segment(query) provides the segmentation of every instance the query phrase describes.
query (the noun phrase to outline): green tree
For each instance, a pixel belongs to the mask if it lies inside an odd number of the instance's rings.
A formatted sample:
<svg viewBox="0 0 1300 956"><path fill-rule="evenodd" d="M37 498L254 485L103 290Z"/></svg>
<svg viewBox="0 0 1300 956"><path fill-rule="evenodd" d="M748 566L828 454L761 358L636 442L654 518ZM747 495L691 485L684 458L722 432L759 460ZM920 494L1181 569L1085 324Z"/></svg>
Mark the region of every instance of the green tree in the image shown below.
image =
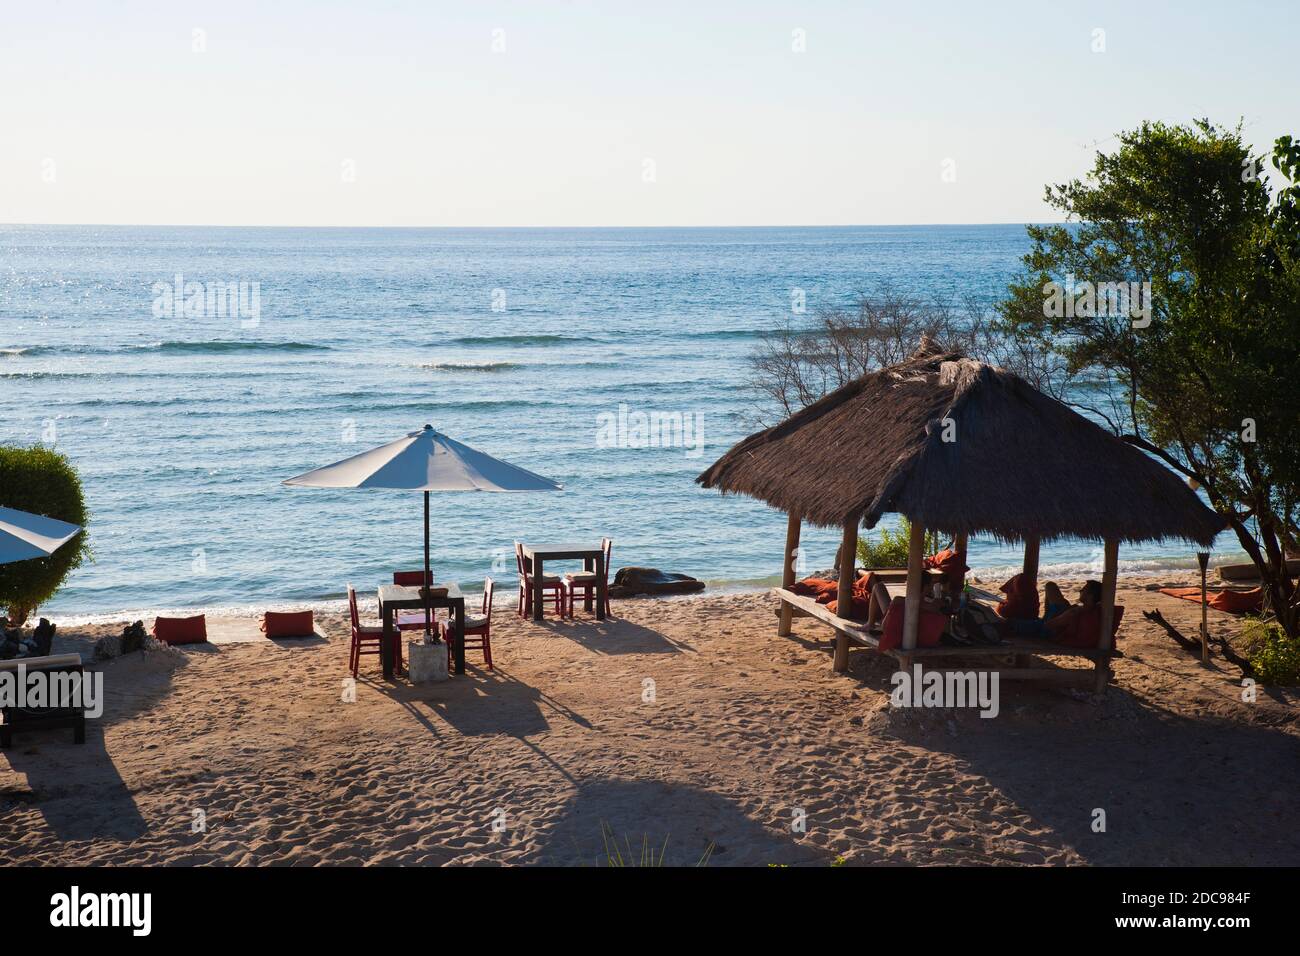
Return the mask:
<svg viewBox="0 0 1300 956"><path fill-rule="evenodd" d="M1263 156L1252 155L1238 129L1225 130L1201 120L1186 127L1149 123L1122 135L1114 154L1099 154L1086 179L1046 188L1046 201L1065 216L1065 224L1029 227L1032 249L1024 258L1024 270L999 308L1001 328L1026 347L1051 356L1051 392L1097 415L1128 441L1159 458L1201 488L1260 571L1273 612L1288 634L1295 636L1300 615L1296 591L1285 572L1285 553L1296 548L1300 498L1300 191L1300 149L1287 137L1278 140L1271 159L1282 184L1270 190Z"/></svg>
<svg viewBox="0 0 1300 956"><path fill-rule="evenodd" d="M88 519L79 477L66 456L47 448L36 446L30 448L0 447L0 505L85 526ZM0 565L0 607L7 607L9 621L16 626L25 623L31 612L56 593L70 571L81 565L91 555L86 535L84 531L48 557Z"/></svg>

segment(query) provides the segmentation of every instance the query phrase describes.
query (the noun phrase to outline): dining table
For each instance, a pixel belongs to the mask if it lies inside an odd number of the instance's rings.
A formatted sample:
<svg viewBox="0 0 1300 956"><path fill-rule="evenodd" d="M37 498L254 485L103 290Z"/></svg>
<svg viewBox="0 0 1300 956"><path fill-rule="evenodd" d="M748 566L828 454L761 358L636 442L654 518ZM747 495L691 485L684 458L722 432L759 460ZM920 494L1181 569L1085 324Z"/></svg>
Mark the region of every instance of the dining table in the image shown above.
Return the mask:
<svg viewBox="0 0 1300 956"><path fill-rule="evenodd" d="M464 636L465 602L463 594L456 584L435 585L431 593L426 595L421 587L384 584L378 588L379 613L383 624L383 638L381 646L381 659L384 678L392 678L395 664L393 651L400 633L396 630L395 617L398 610L431 608L430 613L439 608L446 608L454 622L449 639L452 645L454 673L462 675L465 671Z"/></svg>
<svg viewBox="0 0 1300 956"><path fill-rule="evenodd" d="M542 604L544 565L545 561L568 560L583 560L584 570L595 573L599 593L595 609L596 618L604 620L608 599L604 550L599 544L592 546L571 542L565 543L521 544L522 552L533 581L532 610L532 620L542 621ZM589 595L584 602L584 610L592 611L592 600Z"/></svg>

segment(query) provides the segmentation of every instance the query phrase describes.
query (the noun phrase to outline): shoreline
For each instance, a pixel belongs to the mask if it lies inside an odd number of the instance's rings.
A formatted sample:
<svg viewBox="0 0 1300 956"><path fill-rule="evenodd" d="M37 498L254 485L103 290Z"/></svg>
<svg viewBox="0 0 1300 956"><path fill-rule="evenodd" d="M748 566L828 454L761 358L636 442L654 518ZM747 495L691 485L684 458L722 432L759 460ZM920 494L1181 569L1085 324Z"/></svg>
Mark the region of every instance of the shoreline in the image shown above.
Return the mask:
<svg viewBox="0 0 1300 956"><path fill-rule="evenodd" d="M33 612L28 625L44 616L58 627L76 627L120 623L126 624L159 616L180 617L204 614L216 619L256 619L267 611L286 612L310 610L322 615L347 613L346 594L311 600L272 600L259 604L217 605L164 605L103 611L58 610ZM1199 573L1194 567L1120 570L1118 582L1148 586L1188 586L1199 583ZM761 594L780 585L779 577L763 581L706 581L706 591L697 593L659 596L652 599L664 601L698 600L744 594ZM1100 569L1090 570L1073 564L1041 567L1038 581L1074 582L1102 576ZM1009 567L973 568L968 576L970 582L995 590L1002 581L1020 569ZM498 580L494 609L500 610L515 605L513 573ZM377 603L371 593L358 591L358 604L363 614L373 615ZM1229 585L1214 574L1216 565L1212 562L1207 587L1211 590ZM467 597L483 593L480 585L460 585ZM1234 557L1226 556L1220 564L1240 563ZM619 600L651 600L651 595ZM799 576L804 577L819 573L813 569Z"/></svg>

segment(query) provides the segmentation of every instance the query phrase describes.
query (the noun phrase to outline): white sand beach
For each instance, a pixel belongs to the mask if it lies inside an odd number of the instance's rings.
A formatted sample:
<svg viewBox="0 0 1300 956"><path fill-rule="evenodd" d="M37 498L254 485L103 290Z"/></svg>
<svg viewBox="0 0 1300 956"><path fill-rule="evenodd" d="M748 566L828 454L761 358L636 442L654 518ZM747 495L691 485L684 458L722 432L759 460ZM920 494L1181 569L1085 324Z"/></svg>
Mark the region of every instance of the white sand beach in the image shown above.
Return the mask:
<svg viewBox="0 0 1300 956"><path fill-rule="evenodd" d="M1114 682L1105 696L1005 682L997 719L981 719L974 710L904 711L889 709L891 660L855 650L848 675L832 673L827 628L809 619L797 620L790 639L775 636L774 598L751 594L615 602L611 620L525 622L499 606L494 621L494 672L471 656L468 675L430 686L382 681L376 657L364 658L354 704L341 701L348 643L342 615L320 619L321 639L238 641L135 654L101 664L108 703L80 747L66 730L23 734L0 760L0 864L515 864L604 865L603 826L638 850L643 837L665 849L668 864L707 865L964 864L1277 865L1300 859L1298 695L1262 689L1255 704L1241 701L1240 672L1217 655L1206 668L1137 612L1154 606L1187 636L1195 635L1199 607L1154 593L1152 580L1127 579L1117 597L1126 607ZM121 624L61 631L55 647L89 653L89 640ZM1212 634L1233 637L1240 621L1211 610ZM237 635L248 622L214 622L214 631ZM1105 810L1106 832L1091 828L1098 808Z"/></svg>

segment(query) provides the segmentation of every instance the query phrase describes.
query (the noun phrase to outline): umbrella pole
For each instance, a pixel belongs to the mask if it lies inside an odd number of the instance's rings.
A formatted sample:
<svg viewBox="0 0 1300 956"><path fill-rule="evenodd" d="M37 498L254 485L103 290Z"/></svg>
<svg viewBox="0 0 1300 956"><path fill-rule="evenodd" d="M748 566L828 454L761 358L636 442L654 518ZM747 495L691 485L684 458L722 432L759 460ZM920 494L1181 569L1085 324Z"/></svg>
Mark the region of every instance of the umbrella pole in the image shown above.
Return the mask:
<svg viewBox="0 0 1300 956"><path fill-rule="evenodd" d="M425 601L424 605L426 622L425 637L427 643L431 633L431 609L428 596L428 590L431 586L430 575L430 491L424 491L424 567L423 580Z"/></svg>

